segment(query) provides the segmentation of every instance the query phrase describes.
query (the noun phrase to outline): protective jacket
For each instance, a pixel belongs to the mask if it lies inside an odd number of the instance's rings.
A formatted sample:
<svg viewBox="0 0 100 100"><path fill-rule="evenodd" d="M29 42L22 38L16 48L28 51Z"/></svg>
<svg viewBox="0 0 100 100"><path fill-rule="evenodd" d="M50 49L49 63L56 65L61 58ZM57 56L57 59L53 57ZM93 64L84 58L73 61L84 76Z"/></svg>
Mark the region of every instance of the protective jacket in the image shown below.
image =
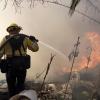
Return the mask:
<svg viewBox="0 0 100 100"><path fill-rule="evenodd" d="M27 37L25 37L23 41L23 47L22 45L20 49L22 54L24 57L27 53L27 48L30 50L34 52L38 51L39 48L37 42L34 41L34 42ZM3 47L1 51L0 49L0 59L3 55L4 54L8 57L12 57L13 54L12 49L12 48L9 42L4 46L4 49ZM16 50L14 53L15 56L20 56L20 54L19 50ZM1 42L0 47L4 42L5 44L6 39L7 41L7 35L6 38L5 36ZM17 36L14 38L18 38L20 36ZM14 35L9 35L11 37ZM24 50L23 48L24 45Z"/></svg>

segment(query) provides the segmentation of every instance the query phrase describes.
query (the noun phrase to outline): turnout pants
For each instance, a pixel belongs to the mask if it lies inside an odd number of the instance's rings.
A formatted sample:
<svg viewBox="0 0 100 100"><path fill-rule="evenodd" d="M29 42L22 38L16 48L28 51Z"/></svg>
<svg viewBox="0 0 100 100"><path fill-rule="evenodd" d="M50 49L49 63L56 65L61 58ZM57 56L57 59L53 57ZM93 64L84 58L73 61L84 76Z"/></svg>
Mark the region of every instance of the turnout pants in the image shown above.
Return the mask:
<svg viewBox="0 0 100 100"><path fill-rule="evenodd" d="M26 71L27 73L26 69L21 70L17 69L9 69L6 74L6 78L8 87L9 97L11 97L20 92L24 90L25 86L24 86L26 75Z"/></svg>

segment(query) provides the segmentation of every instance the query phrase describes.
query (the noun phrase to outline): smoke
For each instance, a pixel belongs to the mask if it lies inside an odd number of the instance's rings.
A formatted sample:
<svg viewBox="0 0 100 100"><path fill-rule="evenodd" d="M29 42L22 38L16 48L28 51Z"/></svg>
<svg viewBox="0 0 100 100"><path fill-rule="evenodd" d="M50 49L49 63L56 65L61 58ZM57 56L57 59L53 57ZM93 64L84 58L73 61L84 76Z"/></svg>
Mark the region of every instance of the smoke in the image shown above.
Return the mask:
<svg viewBox="0 0 100 100"><path fill-rule="evenodd" d="M73 71L80 71L86 68L92 69L99 65L100 63L100 34L99 34L95 32L89 32L85 34L85 36L87 43L86 45L82 46L81 50L80 48L80 53L81 53L83 54L79 56L78 59L76 59L74 66ZM63 73L71 72L70 71L70 67L63 67L62 69ZM90 49L89 51L87 48L87 44L89 45ZM86 50L86 52L83 52L82 49L85 48ZM82 42L84 42L83 40ZM81 43L80 45L82 45Z"/></svg>

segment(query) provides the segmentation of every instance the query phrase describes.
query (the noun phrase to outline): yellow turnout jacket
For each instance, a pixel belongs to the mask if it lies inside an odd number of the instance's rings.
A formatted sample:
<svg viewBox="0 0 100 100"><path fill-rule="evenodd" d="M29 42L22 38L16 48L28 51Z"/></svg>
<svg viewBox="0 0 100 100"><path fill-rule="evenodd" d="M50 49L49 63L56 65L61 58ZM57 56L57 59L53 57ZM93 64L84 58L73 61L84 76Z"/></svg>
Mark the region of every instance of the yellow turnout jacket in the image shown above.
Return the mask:
<svg viewBox="0 0 100 100"><path fill-rule="evenodd" d="M34 42L32 41L27 37L26 36L23 42L23 44L25 49L24 51L22 46L21 48L21 52L24 57L27 53L27 48L32 51L35 52L39 50L39 46L38 46L37 42ZM0 51L0 59L4 54L8 57L12 57L12 49L10 43L8 42ZM0 46L5 43L7 39L5 38L7 37L4 37L0 44ZM15 56L20 56L20 54L18 50L15 52ZM13 36L12 34L11 36Z"/></svg>

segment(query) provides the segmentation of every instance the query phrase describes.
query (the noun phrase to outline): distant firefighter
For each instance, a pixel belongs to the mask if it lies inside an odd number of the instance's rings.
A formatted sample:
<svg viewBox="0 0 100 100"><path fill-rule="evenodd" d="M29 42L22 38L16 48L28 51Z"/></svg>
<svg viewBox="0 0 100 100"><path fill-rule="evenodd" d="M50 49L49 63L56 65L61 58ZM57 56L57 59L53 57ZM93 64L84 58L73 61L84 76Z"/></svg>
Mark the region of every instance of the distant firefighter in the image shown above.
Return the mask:
<svg viewBox="0 0 100 100"><path fill-rule="evenodd" d="M70 16L71 14L71 17L74 12L77 5L79 4L80 0L72 0L69 12Z"/></svg>

